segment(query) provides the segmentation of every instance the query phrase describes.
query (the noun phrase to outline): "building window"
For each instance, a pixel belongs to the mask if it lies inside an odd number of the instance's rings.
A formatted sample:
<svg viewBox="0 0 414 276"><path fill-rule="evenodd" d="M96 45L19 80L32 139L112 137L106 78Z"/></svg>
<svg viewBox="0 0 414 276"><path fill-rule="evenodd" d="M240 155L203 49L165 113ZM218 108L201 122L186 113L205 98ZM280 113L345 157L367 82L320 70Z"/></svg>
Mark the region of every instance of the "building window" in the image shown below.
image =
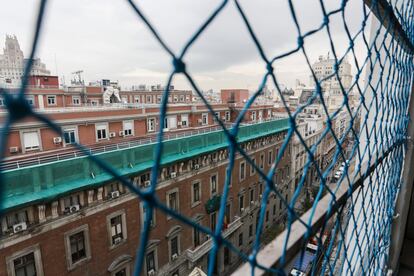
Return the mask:
<svg viewBox="0 0 414 276"><path fill-rule="evenodd" d="M34 253L33 252L26 255L17 258L13 260L14 270L14 274L17 276L19 275L24 276L28 276L37 275L36 268Z"/></svg>
<svg viewBox="0 0 414 276"><path fill-rule="evenodd" d="M80 105L80 97L78 96L72 96L72 104L75 105Z"/></svg>
<svg viewBox="0 0 414 276"><path fill-rule="evenodd" d="M241 246L243 245L243 233L240 233L239 236L239 240L238 245Z"/></svg>
<svg viewBox="0 0 414 276"><path fill-rule="evenodd" d="M241 214L244 210L244 195L240 195L242 196L239 196L239 211Z"/></svg>
<svg viewBox="0 0 414 276"><path fill-rule="evenodd" d="M25 151L28 151L40 149L40 142L39 135L38 131L31 131L29 132L23 132L22 137L23 135L23 142Z"/></svg>
<svg viewBox="0 0 414 276"><path fill-rule="evenodd" d="M130 136L134 135L134 121L132 120L128 121L123 121L123 130L124 136Z"/></svg>
<svg viewBox="0 0 414 276"><path fill-rule="evenodd" d="M147 275L151 272L155 272L156 268L155 261L155 251L150 251L146 256L146 265Z"/></svg>
<svg viewBox="0 0 414 276"><path fill-rule="evenodd" d="M254 188L250 189L250 194L249 192L250 199L250 203L253 204L254 200L254 189L252 189Z"/></svg>
<svg viewBox="0 0 414 276"><path fill-rule="evenodd" d="M47 101L48 105L56 105L56 96L52 95L48 96L47 97Z"/></svg>
<svg viewBox="0 0 414 276"><path fill-rule="evenodd" d="M211 195L215 195L218 191L218 185L217 178L217 174L215 174L210 176L210 189Z"/></svg>
<svg viewBox="0 0 414 276"><path fill-rule="evenodd" d="M115 246L119 244L127 238L126 231L126 217L125 212L122 210L108 216L107 220L109 229L110 241L110 243L111 247Z"/></svg>
<svg viewBox="0 0 414 276"><path fill-rule="evenodd" d="M258 184L259 188L259 195L261 198L263 191L263 184L261 183Z"/></svg>
<svg viewBox="0 0 414 276"><path fill-rule="evenodd" d="M199 229L194 227L193 230L193 241L194 247L198 247L201 243L201 235Z"/></svg>
<svg viewBox="0 0 414 276"><path fill-rule="evenodd" d="M252 121L256 121L256 111L252 111L251 117Z"/></svg>
<svg viewBox="0 0 414 276"><path fill-rule="evenodd" d="M146 217L147 207L145 207L144 202L141 202L140 204L141 222L142 230L146 222ZM156 215L155 208L152 208L153 213L152 215L152 219L150 225L151 227L155 227L156 223ZM125 226L126 228L126 225Z"/></svg>
<svg viewBox="0 0 414 276"><path fill-rule="evenodd" d="M0 96L0 106L5 106L5 102L4 98L1 98Z"/></svg>
<svg viewBox="0 0 414 276"><path fill-rule="evenodd" d="M151 95L147 95L146 98L146 103L152 103L152 99Z"/></svg>
<svg viewBox="0 0 414 276"><path fill-rule="evenodd" d="M140 102L140 96L134 96L134 102L137 104L141 103Z"/></svg>
<svg viewBox="0 0 414 276"><path fill-rule="evenodd" d="M129 265L128 267L124 267L118 270L114 273L111 275L116 276L126 276L130 275L129 270Z"/></svg>
<svg viewBox="0 0 414 276"><path fill-rule="evenodd" d="M224 265L230 265L231 262L230 259L231 261L230 256L230 251L228 247L224 247Z"/></svg>
<svg viewBox="0 0 414 276"><path fill-rule="evenodd" d="M148 132L154 132L155 130L156 123L156 119L154 118L148 118L147 123L147 128Z"/></svg>
<svg viewBox="0 0 414 276"><path fill-rule="evenodd" d="M240 166L239 177L240 181L244 180L245 178L245 162L243 161L244 162L240 162Z"/></svg>
<svg viewBox="0 0 414 276"><path fill-rule="evenodd" d="M217 219L217 214L218 213L214 212L210 214L210 229L213 231L215 231Z"/></svg>
<svg viewBox="0 0 414 276"><path fill-rule="evenodd" d="M27 103L31 106L34 106L34 96L32 95L28 95L27 97L26 95L26 99ZM0 106L1 104L1 98L0 100Z"/></svg>
<svg viewBox="0 0 414 276"><path fill-rule="evenodd" d="M199 181L192 183L192 205L196 205L195 204L200 202L201 194L201 186Z"/></svg>
<svg viewBox="0 0 414 276"><path fill-rule="evenodd" d="M170 238L170 261L174 261L177 257L179 254L179 237L177 236Z"/></svg>
<svg viewBox="0 0 414 276"><path fill-rule="evenodd" d="M225 215L224 222L227 224L231 223L231 204L229 203L228 202L226 206Z"/></svg>
<svg viewBox="0 0 414 276"><path fill-rule="evenodd" d="M228 111L226 111L225 114L225 121L229 122L231 120L230 116L230 112Z"/></svg>
<svg viewBox="0 0 414 276"><path fill-rule="evenodd" d="M256 171L253 165L253 164L256 165L256 159L254 158L251 159L252 162L250 166L250 174L251 176L255 174Z"/></svg>
<svg viewBox="0 0 414 276"><path fill-rule="evenodd" d="M217 121L220 120L220 112L215 112L215 116L213 116L213 119L215 123L219 122ZM218 120L216 118L217 116Z"/></svg>
<svg viewBox="0 0 414 276"><path fill-rule="evenodd" d="M41 255L39 247L36 245L24 249L6 258L7 275L21 276L26 276L43 275L43 270L42 266Z"/></svg>
<svg viewBox="0 0 414 276"><path fill-rule="evenodd" d="M264 167L264 153L261 153L260 156L260 169L263 169Z"/></svg>
<svg viewBox="0 0 414 276"><path fill-rule="evenodd" d="M85 225L66 233L65 232L65 237L66 255L69 269L73 269L74 267L87 260L90 259L89 235L89 230L87 225Z"/></svg>
<svg viewBox="0 0 414 276"><path fill-rule="evenodd" d="M268 154L268 165L271 166L273 162L273 151L269 151Z"/></svg>
<svg viewBox="0 0 414 276"><path fill-rule="evenodd" d="M273 207L273 215L276 215L276 204L274 204Z"/></svg>
<svg viewBox="0 0 414 276"><path fill-rule="evenodd" d="M202 116L202 125L207 125L208 123L208 113L203 113Z"/></svg>
<svg viewBox="0 0 414 276"><path fill-rule="evenodd" d="M181 126L184 127L188 127L189 125L189 121L188 123L189 117L188 119L188 114L184 114L182 115L181 116Z"/></svg>
<svg viewBox="0 0 414 276"><path fill-rule="evenodd" d="M249 227L249 237L252 237L253 235L253 224L250 224Z"/></svg>
<svg viewBox="0 0 414 276"><path fill-rule="evenodd" d="M179 211L179 201L178 188L176 188L171 191L167 192L167 207L175 211ZM168 217L166 218L170 218L172 217Z"/></svg>
<svg viewBox="0 0 414 276"><path fill-rule="evenodd" d="M96 136L98 141L101 140L108 139L108 124L106 123L100 123L102 124L97 124L95 125L96 129Z"/></svg>
<svg viewBox="0 0 414 276"><path fill-rule="evenodd" d="M174 114L173 116L167 116L164 120L164 128L169 129L176 129L177 127L177 118Z"/></svg>
<svg viewBox="0 0 414 276"><path fill-rule="evenodd" d="M180 95L179 98L180 98L180 102L184 102L185 100L185 99L184 95Z"/></svg>
<svg viewBox="0 0 414 276"><path fill-rule="evenodd" d="M76 129L72 128L68 128L63 130L64 143L67 145L71 144L75 144L76 142Z"/></svg>
<svg viewBox="0 0 414 276"><path fill-rule="evenodd" d="M82 230L81 232L74 234L69 237L70 241L70 249L71 259L72 263L75 263L85 258L86 258L85 240L84 233Z"/></svg>

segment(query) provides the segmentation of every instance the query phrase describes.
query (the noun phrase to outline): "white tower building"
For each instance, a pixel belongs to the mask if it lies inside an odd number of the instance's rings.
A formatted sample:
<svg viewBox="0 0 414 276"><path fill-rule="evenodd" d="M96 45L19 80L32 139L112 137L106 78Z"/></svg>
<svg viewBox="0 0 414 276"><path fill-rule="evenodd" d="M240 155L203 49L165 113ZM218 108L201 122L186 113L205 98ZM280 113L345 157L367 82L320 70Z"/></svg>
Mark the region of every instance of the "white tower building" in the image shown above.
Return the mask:
<svg viewBox="0 0 414 276"><path fill-rule="evenodd" d="M336 108L342 103L343 97L341 89L339 79L341 82L342 86L347 94L351 92L349 90L352 84L351 65L345 58L339 66L338 74L339 78L334 74L335 70L335 59L329 58L329 55L326 57L320 55L318 61L313 64L312 68L315 73L316 77L319 81L323 80L321 83L323 95L327 102L331 108ZM315 87L315 84L313 76L310 76L310 85Z"/></svg>
<svg viewBox="0 0 414 276"><path fill-rule="evenodd" d="M24 69L25 65L28 60L24 58L23 52L20 48L19 42L15 36L6 35L5 47L3 50L3 55L0 55L0 78L5 83L10 86L18 86L20 83L24 73ZM46 67L44 63L43 64L39 58L34 58L30 74L33 75L50 75L50 71Z"/></svg>

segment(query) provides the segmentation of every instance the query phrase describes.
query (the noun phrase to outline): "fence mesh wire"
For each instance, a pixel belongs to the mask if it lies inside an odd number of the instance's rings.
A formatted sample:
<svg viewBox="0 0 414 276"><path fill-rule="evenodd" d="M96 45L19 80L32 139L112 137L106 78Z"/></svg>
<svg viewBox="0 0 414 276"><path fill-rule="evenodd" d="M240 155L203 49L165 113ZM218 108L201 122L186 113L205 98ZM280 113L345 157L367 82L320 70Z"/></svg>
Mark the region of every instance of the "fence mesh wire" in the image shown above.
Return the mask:
<svg viewBox="0 0 414 276"><path fill-rule="evenodd" d="M391 24L385 29L381 24L369 24L380 5L375 1L370 1L371 7L360 4L363 16L358 31L351 34L347 17L348 0L338 1L338 8L328 11L324 0L317 1L323 16L319 27L305 32L301 26L301 19L295 10L301 1L287 0L292 22L296 28L297 43L295 47L273 57L266 52L240 1L222 1L177 53L170 48L137 3L127 0L130 7L145 25L162 48L170 57L173 66L166 83L160 106L159 131L150 188L142 191L96 156L88 156L142 200L147 210L156 208L174 218L211 236L213 243L209 256L208 275L213 273L218 250L225 246L250 265L252 274L257 267L269 273L284 274L287 261L283 252L278 266L266 267L257 256L260 251L267 200L271 194L278 196L287 210L286 238L284 242L284 253L287 249L293 222L298 221L308 229L306 240L314 236L319 244L318 251L319 260L312 267L312 274L383 274L386 268L395 200L400 186L407 127L409 119L407 110L413 79L413 54L401 46L402 41L398 41L390 35L390 30L396 27ZM218 221L214 230L196 223L190 218L171 209L156 195L157 179L163 152L163 132L170 86L177 75L183 75L221 127L228 140L229 163L219 209ZM203 94L186 67L186 57L191 47L219 16L227 6L236 9L266 69L261 82L240 113L231 128L226 127ZM273 84L279 95L286 113L290 120L290 128L270 170L266 171L259 168L239 145L236 139L240 125L246 113L263 90L267 83ZM252 252L243 252L222 236L227 200L236 154L241 154L262 176L266 184L261 203L260 218ZM9 131L11 125L29 116L34 116L61 134L61 128L46 116L33 109L25 99L29 73L43 27L45 10L48 1L42 0L39 5L30 57L18 95L12 95L5 89L1 90L8 112L7 119L2 127L1 151L3 159ZM288 100L280 87L274 64L296 53L304 58L315 84L315 90L308 100L293 111L289 107ZM295 136L304 148L307 158L302 174L291 199L286 202L273 178L279 161ZM318 79L311 62L307 47L307 40L319 33L325 33L329 39L328 48L334 60L334 73L322 79ZM326 118L323 132L314 144L308 145L297 127L298 115L307 107L318 101ZM390 3L390 8L378 22L387 21L394 14L412 46L414 39L414 5L412 1L397 0ZM305 181L310 168L314 168L318 178L309 220L303 220L294 208L305 187ZM143 270L144 257L151 229L150 224L153 212L149 211L146 216L135 260L135 275ZM329 110L324 95L323 83L332 77L339 80L342 103L336 110ZM344 53L340 55L333 41L330 20L335 16L340 16L349 45ZM328 197L330 202L327 212L329 216L318 230L318 234L312 233L311 222L317 207L323 196ZM315 152L326 139L332 139L335 147L333 158L324 165L316 161ZM340 79L340 66L348 56L356 67L351 87L345 88ZM346 164L342 176L334 184L328 181L337 163L351 159L354 165ZM338 135L332 123L344 111L349 118L343 135ZM334 210L333 206L338 202L335 193L342 185L349 185L349 199ZM356 52L357 41L367 54L361 59ZM353 190L352 185L358 177L364 180L360 188ZM303 262L305 253L305 242L300 253L299 262ZM354 93L357 104L351 107L350 96ZM84 146L77 144L78 148L89 154ZM370 166L362 166L367 161ZM269 23L268 28L276 27Z"/></svg>

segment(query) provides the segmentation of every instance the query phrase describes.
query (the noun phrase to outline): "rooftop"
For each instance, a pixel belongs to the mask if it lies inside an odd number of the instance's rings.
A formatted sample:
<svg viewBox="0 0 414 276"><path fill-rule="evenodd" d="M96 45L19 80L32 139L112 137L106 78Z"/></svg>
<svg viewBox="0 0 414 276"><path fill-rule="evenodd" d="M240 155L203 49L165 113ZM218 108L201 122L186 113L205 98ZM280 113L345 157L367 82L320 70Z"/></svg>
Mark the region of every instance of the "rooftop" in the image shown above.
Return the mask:
<svg viewBox="0 0 414 276"><path fill-rule="evenodd" d="M59 196L89 187L98 186L113 180L113 176L107 173L90 158L84 156L70 159L10 170L3 172L4 182L3 196L0 207L2 211L37 202L53 200ZM227 147L228 143L223 130L222 130L164 141L164 149L161 164L168 164ZM153 156L155 155L156 143L152 143L143 145L96 154L104 162L117 170L120 175L124 176L135 175L150 169L153 165ZM280 119L255 124L240 126L237 138L238 142L242 142L284 131L289 129L289 119Z"/></svg>

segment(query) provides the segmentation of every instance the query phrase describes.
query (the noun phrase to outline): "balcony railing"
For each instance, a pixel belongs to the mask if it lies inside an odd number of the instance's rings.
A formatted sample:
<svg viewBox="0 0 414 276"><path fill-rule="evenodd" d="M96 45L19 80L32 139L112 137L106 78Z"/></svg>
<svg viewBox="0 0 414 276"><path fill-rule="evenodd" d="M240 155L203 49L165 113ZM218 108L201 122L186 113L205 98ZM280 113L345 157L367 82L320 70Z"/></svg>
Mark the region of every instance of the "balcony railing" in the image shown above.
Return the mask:
<svg viewBox="0 0 414 276"><path fill-rule="evenodd" d="M213 241L210 237L208 240L194 249L187 249L186 252L187 259L191 262L194 263L210 251L213 245ZM242 224L241 217L235 217L234 221L228 225L227 229L224 230L222 234L224 238L226 238L233 233L242 226Z"/></svg>

